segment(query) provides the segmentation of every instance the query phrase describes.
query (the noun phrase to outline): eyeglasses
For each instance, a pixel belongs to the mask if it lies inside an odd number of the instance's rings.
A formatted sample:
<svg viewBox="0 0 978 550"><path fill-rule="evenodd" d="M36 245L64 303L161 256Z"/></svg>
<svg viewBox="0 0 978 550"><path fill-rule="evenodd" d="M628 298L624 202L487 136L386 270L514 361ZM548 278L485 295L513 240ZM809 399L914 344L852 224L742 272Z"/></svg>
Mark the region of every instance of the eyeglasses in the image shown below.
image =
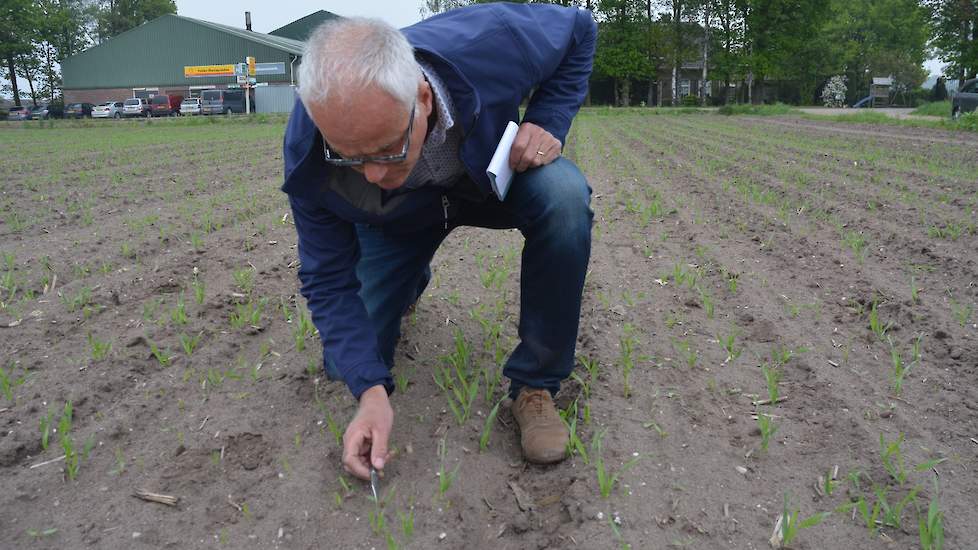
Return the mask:
<svg viewBox="0 0 978 550"><path fill-rule="evenodd" d="M413 128L413 124L415 116L416 101L411 110L409 121L404 137L404 142L401 153L392 155L371 156L351 158L345 158L330 149L324 138L323 144L324 148L324 158L325 162L337 166L351 167L352 166L361 166L367 163L388 164L392 164L402 162L407 158L410 145L410 139Z"/></svg>

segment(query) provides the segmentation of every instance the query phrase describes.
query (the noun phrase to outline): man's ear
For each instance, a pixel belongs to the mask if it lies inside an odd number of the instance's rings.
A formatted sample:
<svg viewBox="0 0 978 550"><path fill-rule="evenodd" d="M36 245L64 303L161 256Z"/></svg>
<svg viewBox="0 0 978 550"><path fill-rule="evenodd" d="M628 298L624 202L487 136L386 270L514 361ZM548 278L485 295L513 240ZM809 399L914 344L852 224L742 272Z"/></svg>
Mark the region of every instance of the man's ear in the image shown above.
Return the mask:
<svg viewBox="0 0 978 550"><path fill-rule="evenodd" d="M418 97L422 112L426 118L431 115L434 100L431 86L427 79L422 78L418 87Z"/></svg>

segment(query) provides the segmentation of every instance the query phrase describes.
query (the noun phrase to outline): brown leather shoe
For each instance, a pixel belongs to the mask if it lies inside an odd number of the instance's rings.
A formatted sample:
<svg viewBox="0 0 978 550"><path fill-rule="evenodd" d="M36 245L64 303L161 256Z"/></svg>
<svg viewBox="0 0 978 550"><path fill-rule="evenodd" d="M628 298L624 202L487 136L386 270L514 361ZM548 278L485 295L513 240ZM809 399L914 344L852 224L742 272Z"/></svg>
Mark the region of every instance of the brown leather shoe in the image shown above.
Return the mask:
<svg viewBox="0 0 978 550"><path fill-rule="evenodd" d="M533 463L544 464L559 462L565 458L569 435L567 428L561 419L548 390L524 387L511 405L511 411L520 428L522 449L526 460Z"/></svg>

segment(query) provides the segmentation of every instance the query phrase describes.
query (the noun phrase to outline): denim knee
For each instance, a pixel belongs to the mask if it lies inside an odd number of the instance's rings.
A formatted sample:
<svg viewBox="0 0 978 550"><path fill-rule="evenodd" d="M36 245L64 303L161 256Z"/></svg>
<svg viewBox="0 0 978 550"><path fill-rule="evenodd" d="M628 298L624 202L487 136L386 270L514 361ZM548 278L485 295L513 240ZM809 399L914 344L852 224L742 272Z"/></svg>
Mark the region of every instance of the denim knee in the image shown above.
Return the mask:
<svg viewBox="0 0 978 550"><path fill-rule="evenodd" d="M560 234L572 239L581 237L583 232L589 234L593 218L593 212L590 207L591 188L586 179L573 162L561 157L554 162L526 173L525 179L519 183L531 189L536 203L538 204L536 222L560 230Z"/></svg>

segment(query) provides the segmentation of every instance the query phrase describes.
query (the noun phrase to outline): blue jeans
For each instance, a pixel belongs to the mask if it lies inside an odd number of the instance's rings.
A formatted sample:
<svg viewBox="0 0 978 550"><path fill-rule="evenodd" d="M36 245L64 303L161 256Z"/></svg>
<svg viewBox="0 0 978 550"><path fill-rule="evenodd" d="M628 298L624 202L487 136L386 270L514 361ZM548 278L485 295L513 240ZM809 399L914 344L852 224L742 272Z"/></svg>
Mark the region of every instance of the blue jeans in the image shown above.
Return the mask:
<svg viewBox="0 0 978 550"><path fill-rule="evenodd" d="M497 229L518 228L526 239L522 255L519 343L504 365L503 375L510 379L510 395L516 397L521 387L546 388L554 394L573 369L583 287L590 255L592 212L589 206L591 190L585 178L572 162L562 157L551 164L516 174L505 201L501 202L493 196L479 203L448 197L459 208L446 229L443 223L402 236L385 233L382 227L357 225L361 256L356 269L362 287L360 293L377 335L380 352L388 367L392 367L402 316L424 291L431 277L430 263L437 248L454 227L469 226Z"/></svg>

